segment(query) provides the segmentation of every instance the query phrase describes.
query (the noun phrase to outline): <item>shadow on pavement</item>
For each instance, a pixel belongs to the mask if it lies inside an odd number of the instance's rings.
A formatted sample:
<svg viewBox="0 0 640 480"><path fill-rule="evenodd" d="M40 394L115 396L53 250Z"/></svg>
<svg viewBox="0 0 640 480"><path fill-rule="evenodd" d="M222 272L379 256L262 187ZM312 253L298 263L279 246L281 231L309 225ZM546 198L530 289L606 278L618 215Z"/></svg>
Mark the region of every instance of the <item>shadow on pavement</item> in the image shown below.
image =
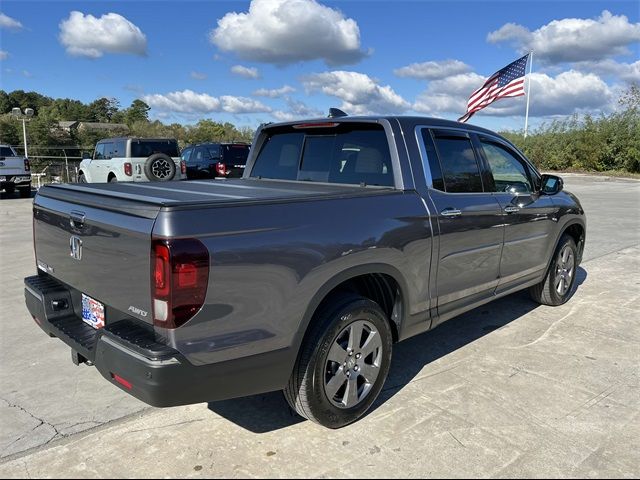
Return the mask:
<svg viewBox="0 0 640 480"><path fill-rule="evenodd" d="M514 321L538 307L525 290L489 303L448 321L433 330L409 339L394 346L392 366L382 392L369 411L371 413L391 398L416 377L425 366ZM288 405L281 391L254 396L209 403L209 409L230 421L254 433L264 433L288 427L304 421ZM578 287L587 279L587 273L582 267L578 267L576 278Z"/></svg>

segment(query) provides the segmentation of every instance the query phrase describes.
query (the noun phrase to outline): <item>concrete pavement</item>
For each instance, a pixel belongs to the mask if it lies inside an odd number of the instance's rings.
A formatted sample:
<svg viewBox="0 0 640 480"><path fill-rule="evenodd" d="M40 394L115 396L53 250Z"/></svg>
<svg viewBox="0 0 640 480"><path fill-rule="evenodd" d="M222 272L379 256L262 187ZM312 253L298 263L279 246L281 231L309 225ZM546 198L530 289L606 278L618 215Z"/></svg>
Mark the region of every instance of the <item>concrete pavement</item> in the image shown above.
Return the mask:
<svg viewBox="0 0 640 480"><path fill-rule="evenodd" d="M640 288L640 183L568 175L565 187L579 195L588 214L587 247L575 298L558 308L536 306L525 294L516 294L478 309L397 346L389 380L375 410L357 424L332 432L294 416L278 393L237 400L161 410L148 408L103 381L94 368L72 366L68 350L60 342L48 339L29 319L22 305L21 281L33 262L30 243L29 203L18 199L0 202L0 218L16 226L0 231L3 287L0 300L10 308L2 313L0 365L0 451L5 458L0 464L0 477L44 476L59 477L271 476L389 477L486 476L637 477L640 473L640 368ZM24 355L26 348L45 355Z"/></svg>

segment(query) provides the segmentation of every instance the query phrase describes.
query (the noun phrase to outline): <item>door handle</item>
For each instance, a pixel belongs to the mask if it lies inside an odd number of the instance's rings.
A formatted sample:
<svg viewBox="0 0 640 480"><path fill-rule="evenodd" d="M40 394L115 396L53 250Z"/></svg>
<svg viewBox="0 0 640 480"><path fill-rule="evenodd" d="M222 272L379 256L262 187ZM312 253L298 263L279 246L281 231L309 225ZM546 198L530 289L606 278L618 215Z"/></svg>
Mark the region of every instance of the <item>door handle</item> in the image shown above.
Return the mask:
<svg viewBox="0 0 640 480"><path fill-rule="evenodd" d="M507 206L504 208L504 212L508 214L515 213L519 212L520 208L516 206Z"/></svg>
<svg viewBox="0 0 640 480"><path fill-rule="evenodd" d="M445 217L457 217L461 215L462 211L458 209L452 208L446 208L440 212L441 215Z"/></svg>

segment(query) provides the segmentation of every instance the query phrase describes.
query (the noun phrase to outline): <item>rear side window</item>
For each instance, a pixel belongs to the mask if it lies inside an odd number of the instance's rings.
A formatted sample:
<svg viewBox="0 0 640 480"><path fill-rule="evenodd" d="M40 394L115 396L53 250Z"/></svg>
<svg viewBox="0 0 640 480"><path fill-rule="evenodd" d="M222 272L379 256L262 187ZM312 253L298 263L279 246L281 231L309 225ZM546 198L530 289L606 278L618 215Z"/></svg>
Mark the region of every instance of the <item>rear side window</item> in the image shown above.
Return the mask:
<svg viewBox="0 0 640 480"><path fill-rule="evenodd" d="M12 149L10 147L6 147L2 146L4 147L0 147L0 156L5 157L11 157L16 156Z"/></svg>
<svg viewBox="0 0 640 480"><path fill-rule="evenodd" d="M451 136L444 134L436 134L434 139L440 161L445 188L446 192L453 193L474 193L483 191L481 176L478 164L470 138L459 136Z"/></svg>
<svg viewBox="0 0 640 480"><path fill-rule="evenodd" d="M140 157L148 157L157 153L162 153L172 157L179 157L180 155L178 146L176 140L131 140L131 157L135 158Z"/></svg>
<svg viewBox="0 0 640 480"><path fill-rule="evenodd" d="M223 145L220 147L222 155L222 160L225 164L232 165L245 165L249 153L250 147L247 145Z"/></svg>
<svg viewBox="0 0 640 480"><path fill-rule="evenodd" d="M117 141L116 141L112 144L112 148L111 157L121 158L126 157L126 142L123 140L119 140Z"/></svg>
<svg viewBox="0 0 640 480"><path fill-rule="evenodd" d="M333 128L310 128L299 131L288 129L270 134L257 157L251 176L268 178L317 182L387 186L394 186L392 164L387 139L383 128L378 125L364 125L343 124Z"/></svg>

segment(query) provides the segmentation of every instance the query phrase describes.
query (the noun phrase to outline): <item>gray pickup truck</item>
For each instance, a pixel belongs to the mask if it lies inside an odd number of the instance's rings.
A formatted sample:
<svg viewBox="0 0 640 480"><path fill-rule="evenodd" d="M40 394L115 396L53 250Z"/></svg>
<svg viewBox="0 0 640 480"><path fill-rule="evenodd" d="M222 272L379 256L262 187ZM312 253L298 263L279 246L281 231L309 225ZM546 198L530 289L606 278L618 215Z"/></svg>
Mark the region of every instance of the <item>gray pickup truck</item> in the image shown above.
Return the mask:
<svg viewBox="0 0 640 480"><path fill-rule="evenodd" d="M572 297L585 240L585 215L577 198L564 190L561 178L542 174L507 140L485 129L444 120L410 117L342 117L263 125L257 131L243 178L154 184L55 185L41 188L34 201L34 240L38 274L25 279L26 306L41 329L71 346L74 362L94 365L108 381L152 406L173 406L282 390L291 406L301 415L332 429L361 418L379 394L389 371L393 344L431 329L454 316L500 297L528 287L536 302L558 306Z"/></svg>

